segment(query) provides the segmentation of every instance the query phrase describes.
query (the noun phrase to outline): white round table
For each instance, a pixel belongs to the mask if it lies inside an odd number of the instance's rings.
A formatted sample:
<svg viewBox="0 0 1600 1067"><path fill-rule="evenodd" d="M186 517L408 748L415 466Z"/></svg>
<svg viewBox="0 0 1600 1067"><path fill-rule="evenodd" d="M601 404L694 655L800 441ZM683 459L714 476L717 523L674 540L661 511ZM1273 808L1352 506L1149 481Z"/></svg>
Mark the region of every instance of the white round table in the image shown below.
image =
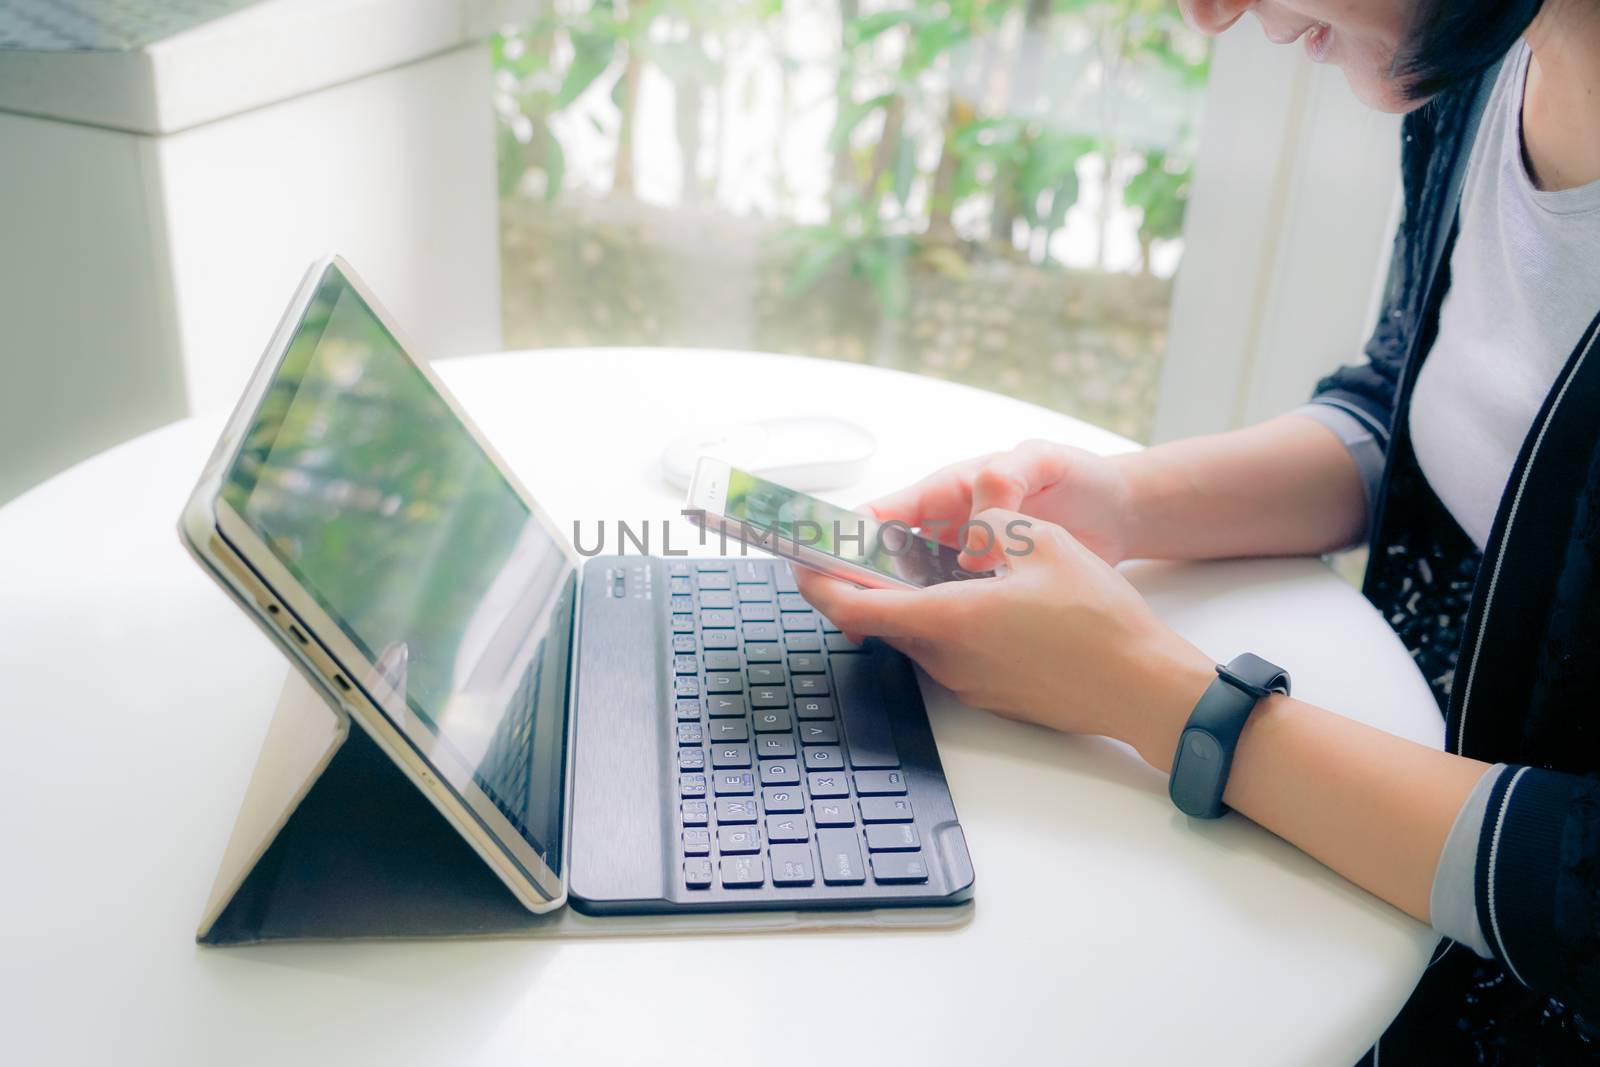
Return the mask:
<svg viewBox="0 0 1600 1067"><path fill-rule="evenodd" d="M936 1064L1024 1062L1350 1065L1404 1002L1437 941L1434 933L1237 816L1202 825L1173 811L1160 776L1110 740L1066 737L971 710L929 687L930 713L977 872L975 918L954 931L197 948L192 936L287 668L279 653L184 554L174 522L220 428L221 414L180 422L109 451L0 508L0 664L6 737L1 745L0 1020L12 1063L587 1063ZM1038 435L1111 452L1132 444L1057 413L963 387L869 367L750 354L638 349L504 354L441 364L442 375L559 524L675 515L681 498L657 476L662 442L698 422L823 411L872 426L881 442L868 478L835 498L850 504L968 455ZM1423 681L1379 615L1318 561L1290 560L1187 566L1144 563L1129 571L1166 619L1218 658L1249 648L1292 668L1297 694L1426 744L1441 744L1442 723Z"/></svg>

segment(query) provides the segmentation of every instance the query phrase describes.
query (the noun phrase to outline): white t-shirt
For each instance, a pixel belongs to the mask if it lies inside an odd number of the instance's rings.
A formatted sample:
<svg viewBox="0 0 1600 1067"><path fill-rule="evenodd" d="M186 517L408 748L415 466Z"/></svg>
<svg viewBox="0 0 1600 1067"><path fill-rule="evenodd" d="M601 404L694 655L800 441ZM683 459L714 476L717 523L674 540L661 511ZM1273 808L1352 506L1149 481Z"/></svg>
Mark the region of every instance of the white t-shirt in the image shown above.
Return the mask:
<svg viewBox="0 0 1600 1067"><path fill-rule="evenodd" d="M1437 338L1415 384L1409 418L1412 442L1421 470L1444 505L1481 550L1485 546L1517 455L1548 392L1600 305L1600 182L1564 191L1542 191L1533 184L1524 159L1521 125L1522 103L1531 52L1523 42L1508 55L1483 116L1463 184L1459 233L1451 259L1451 286L1442 304Z"/></svg>

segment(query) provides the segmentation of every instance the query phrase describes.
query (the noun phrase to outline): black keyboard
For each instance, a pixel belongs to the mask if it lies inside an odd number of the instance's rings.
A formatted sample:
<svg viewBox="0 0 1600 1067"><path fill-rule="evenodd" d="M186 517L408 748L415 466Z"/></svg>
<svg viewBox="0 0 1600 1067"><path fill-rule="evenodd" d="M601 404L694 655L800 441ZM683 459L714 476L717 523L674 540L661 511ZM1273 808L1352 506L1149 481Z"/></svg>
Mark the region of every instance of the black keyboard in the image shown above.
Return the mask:
<svg viewBox="0 0 1600 1067"><path fill-rule="evenodd" d="M800 597L787 562L766 559L670 561L671 665L674 692L677 834L683 887L690 892L812 886L917 886L930 880L924 845L885 703L868 655Z"/></svg>

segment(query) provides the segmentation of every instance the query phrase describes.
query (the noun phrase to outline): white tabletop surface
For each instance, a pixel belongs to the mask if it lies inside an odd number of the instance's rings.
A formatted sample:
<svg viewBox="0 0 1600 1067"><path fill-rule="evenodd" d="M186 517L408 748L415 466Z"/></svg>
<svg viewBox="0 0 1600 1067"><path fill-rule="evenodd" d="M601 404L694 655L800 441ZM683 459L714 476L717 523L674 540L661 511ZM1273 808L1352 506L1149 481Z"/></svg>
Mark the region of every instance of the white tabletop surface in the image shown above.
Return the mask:
<svg viewBox="0 0 1600 1067"><path fill-rule="evenodd" d="M768 934L687 938L196 947L194 929L287 668L279 654L183 553L174 521L223 421L220 414L168 426L83 464L0 509L0 674L6 739L0 746L0 1028L12 1063L589 1063L932 1064L1013 1063L1349 1065L1405 1001L1436 940L1432 932L1237 816L1196 824L1172 810L1160 776L1119 745L1002 721L927 689L935 731L977 873L975 918L957 931ZM868 478L834 497L851 504L959 458L1037 435L1109 451L1129 444L1063 415L961 386L848 364L746 354L608 350L513 354L442 363L443 376L558 523L674 515L680 498L656 474L662 442L706 418L819 412L860 420L881 437ZM1136 565L1129 571L1163 617L1219 659L1248 648L1291 667L1297 694L1427 744L1441 743L1440 715L1398 641L1361 597L1317 561L1264 561L1196 566Z"/></svg>

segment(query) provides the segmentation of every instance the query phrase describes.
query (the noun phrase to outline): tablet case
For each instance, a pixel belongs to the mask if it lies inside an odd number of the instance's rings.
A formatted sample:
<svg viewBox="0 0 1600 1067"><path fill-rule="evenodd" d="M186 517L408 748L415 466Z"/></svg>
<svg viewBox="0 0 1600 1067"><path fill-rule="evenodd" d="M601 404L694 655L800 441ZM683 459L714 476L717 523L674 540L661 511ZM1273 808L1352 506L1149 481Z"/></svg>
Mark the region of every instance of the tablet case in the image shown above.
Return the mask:
<svg viewBox="0 0 1600 1067"><path fill-rule="evenodd" d="M567 907L541 916L528 912L439 812L328 694L297 670L290 670L196 937L204 945L232 945L284 940L581 936L765 932L790 929L943 928L958 926L970 919L974 905L797 912L742 912L590 917Z"/></svg>

